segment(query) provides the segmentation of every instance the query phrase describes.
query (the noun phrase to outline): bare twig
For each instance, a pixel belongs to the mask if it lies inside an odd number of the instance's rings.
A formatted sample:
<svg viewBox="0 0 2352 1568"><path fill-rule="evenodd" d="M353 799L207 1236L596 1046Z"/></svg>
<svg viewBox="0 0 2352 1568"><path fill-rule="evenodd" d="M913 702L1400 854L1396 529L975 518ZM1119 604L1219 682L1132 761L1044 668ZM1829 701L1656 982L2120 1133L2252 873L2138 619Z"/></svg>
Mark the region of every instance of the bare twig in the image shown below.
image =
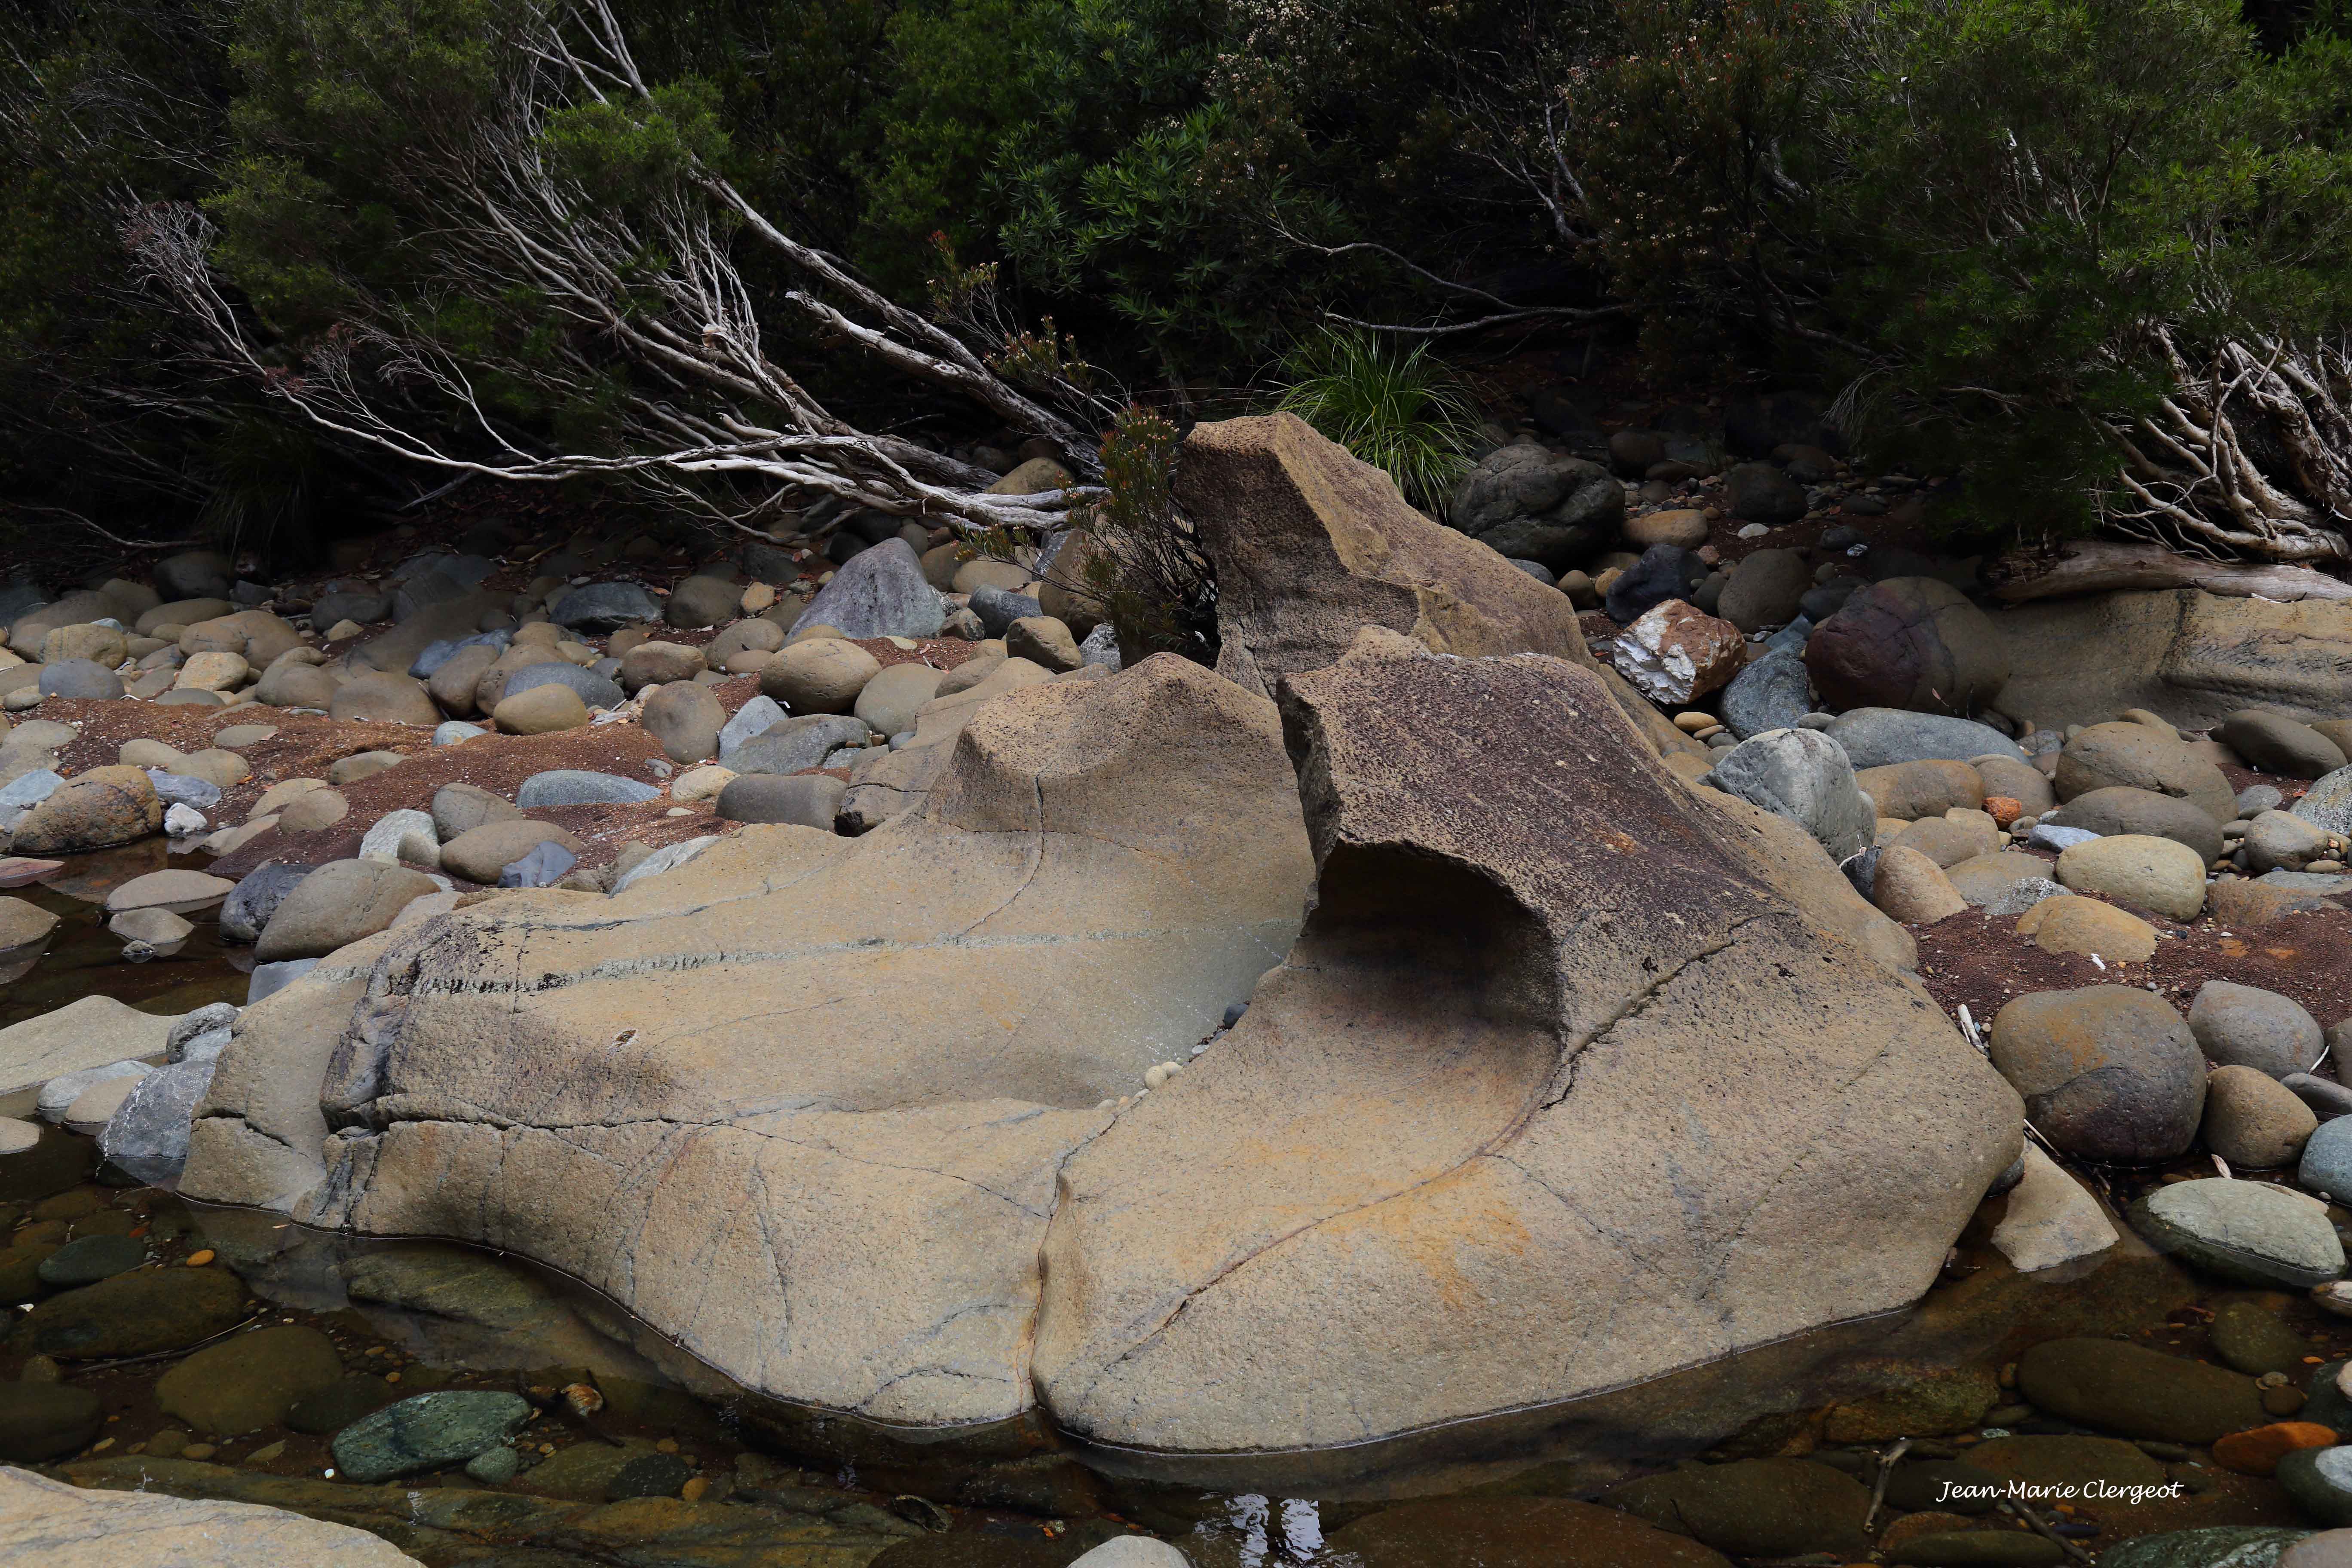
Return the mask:
<svg viewBox="0 0 2352 1568"><path fill-rule="evenodd" d="M1865 1536L1874 1532L1875 1517L1883 1505L1891 1479L1893 1468L1912 1446L1912 1439L1906 1436L1897 1440L1880 1456L1878 1472L1863 1528Z"/></svg>

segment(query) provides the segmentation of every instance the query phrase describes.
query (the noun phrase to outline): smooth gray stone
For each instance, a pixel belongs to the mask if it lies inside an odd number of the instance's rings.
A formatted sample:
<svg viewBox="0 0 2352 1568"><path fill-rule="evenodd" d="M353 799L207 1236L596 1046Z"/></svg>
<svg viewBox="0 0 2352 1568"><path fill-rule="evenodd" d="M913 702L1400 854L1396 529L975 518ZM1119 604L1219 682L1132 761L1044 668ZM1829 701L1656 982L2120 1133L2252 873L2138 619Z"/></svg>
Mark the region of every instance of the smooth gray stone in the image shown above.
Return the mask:
<svg viewBox="0 0 2352 1568"><path fill-rule="evenodd" d="M58 773L49 769L37 769L20 775L0 789L0 807L27 808L48 797L64 781Z"/></svg>
<svg viewBox="0 0 2352 1568"><path fill-rule="evenodd" d="M842 781L826 774L778 775L766 773L745 773L728 784L715 803L716 814L722 821L789 824L832 831L847 787Z"/></svg>
<svg viewBox="0 0 2352 1568"><path fill-rule="evenodd" d="M2283 1086L2294 1092L2323 1122L2352 1115L2352 1089L2309 1073L2292 1073L2279 1079ZM2335 1179L2352 1182L2352 1141L2336 1156L2339 1167L2330 1172ZM2305 1149L2303 1171L2311 1172L2312 1144L2318 1142L2316 1134ZM2338 1190L2323 1183L2318 1184L2319 1189L2333 1193ZM2307 1173L2300 1178L2307 1186L2313 1184ZM2352 1187L2346 1188L2347 1195L2352 1195Z"/></svg>
<svg viewBox="0 0 2352 1568"><path fill-rule="evenodd" d="M1887 708L1860 708L1842 713L1828 731L1846 751L1856 770L1920 760L1967 760L1984 755L2000 755L2025 761L2025 753L2011 738L1992 727L1966 719Z"/></svg>
<svg viewBox="0 0 2352 1568"><path fill-rule="evenodd" d="M2251 818L2263 811L2280 808L2284 799L2282 792L2273 786L2263 784L2255 784L2240 791L2234 799L2239 816Z"/></svg>
<svg viewBox="0 0 2352 1568"><path fill-rule="evenodd" d="M1705 782L1804 827L1835 861L1843 862L1872 847L1875 821L1873 806L1857 784L1853 769L1840 748L1819 731L1782 727L1747 740L1719 754Z"/></svg>
<svg viewBox="0 0 2352 1568"><path fill-rule="evenodd" d="M569 687L591 709L609 709L620 706L626 699L619 687L609 679L564 660L553 660L511 672L507 679L503 695L509 697L540 686L555 684Z"/></svg>
<svg viewBox="0 0 2352 1568"><path fill-rule="evenodd" d="M216 1063L211 1059L172 1062L140 1079L99 1135L100 1154L128 1173L151 1185L176 1179L187 1157L191 1119L195 1106L211 1081Z"/></svg>
<svg viewBox="0 0 2352 1568"><path fill-rule="evenodd" d="M2029 835L2029 841L2032 846L2054 851L2062 851L2074 845L2091 841L2102 836L2089 829L2060 826L2053 823L2038 823Z"/></svg>
<svg viewBox="0 0 2352 1568"><path fill-rule="evenodd" d="M980 588L969 595L969 606L979 618L987 636L1001 638L1016 620L1043 616L1042 603L1033 595L990 588Z"/></svg>
<svg viewBox="0 0 2352 1568"><path fill-rule="evenodd" d="M1730 683L1719 700L1718 710L1726 725L1743 742L1770 730L1791 728L1811 709L1811 689L1808 672L1801 656L1776 650L1748 663Z"/></svg>
<svg viewBox="0 0 2352 1568"><path fill-rule="evenodd" d="M221 938L225 942L254 944L284 897L316 868L312 865L270 861L259 866L241 879L223 901L218 917Z"/></svg>
<svg viewBox="0 0 2352 1568"><path fill-rule="evenodd" d="M498 884L501 888L541 888L552 886L577 865L577 857L560 844L551 840L539 843L524 855L501 868Z"/></svg>
<svg viewBox="0 0 2352 1568"><path fill-rule="evenodd" d="M59 1075L45 1083L37 1093L35 1113L43 1121L60 1124L74 1100L90 1088L102 1081L123 1077L142 1078L154 1069L150 1064L133 1060L124 1060Z"/></svg>
<svg viewBox="0 0 2352 1568"><path fill-rule="evenodd" d="M2352 892L2352 875L2291 871L2281 868L2269 870L2254 879L2259 882L2325 897Z"/></svg>
<svg viewBox="0 0 2352 1568"><path fill-rule="evenodd" d="M643 585L631 582L606 582L583 585L562 595L551 612L551 618L567 628L607 630L635 622L654 622L662 619L661 607Z"/></svg>
<svg viewBox="0 0 2352 1568"><path fill-rule="evenodd" d="M586 770L559 769L541 772L527 778L516 792L515 805L525 810L554 806L588 804L635 804L658 798L661 792L656 786L614 774Z"/></svg>
<svg viewBox="0 0 2352 1568"><path fill-rule="evenodd" d="M2159 1251L2175 1253L2203 1273L2255 1286L2304 1289L2341 1278L2347 1266L2343 1247L2323 1208L2301 1196L2265 1184L2213 1177L2183 1182L2152 1190L2130 1207L2131 1225Z"/></svg>
<svg viewBox="0 0 2352 1568"><path fill-rule="evenodd" d="M220 802L223 793L218 786L203 778L171 773L160 769L146 769L146 773L159 798L167 805L179 804L199 810L208 810Z"/></svg>
<svg viewBox="0 0 2352 1568"><path fill-rule="evenodd" d="M432 734L432 743L436 746L453 745L489 732L482 727L461 721L448 720L436 726Z"/></svg>
<svg viewBox="0 0 2352 1568"><path fill-rule="evenodd" d="M812 715L783 721L740 746L725 759L725 764L739 773L790 773L819 766L826 755L841 745L862 743L868 731L863 721L851 715Z"/></svg>
<svg viewBox="0 0 2352 1568"><path fill-rule="evenodd" d="M299 978L320 962L317 957L256 964L249 977L247 1005L260 1001Z"/></svg>
<svg viewBox="0 0 2352 1568"><path fill-rule="evenodd" d="M818 625L831 625L852 639L897 636L919 638L938 637L945 622L945 607L940 595L924 577L919 556L905 540L893 537L857 553L841 567L793 623L793 632Z"/></svg>
<svg viewBox="0 0 2352 1568"><path fill-rule="evenodd" d="M124 696L123 684L111 669L88 659L67 659L45 666L38 679L38 689L43 697L91 700L112 700Z"/></svg>
<svg viewBox="0 0 2352 1568"><path fill-rule="evenodd" d="M500 629L473 635L461 638L436 640L421 651L407 671L411 677L420 680L427 679L458 652L469 647L488 647L502 649L509 646L512 640L510 631Z"/></svg>
<svg viewBox="0 0 2352 1568"><path fill-rule="evenodd" d="M727 763L734 750L790 717L782 706L771 698L760 694L749 700L720 731L719 741L719 761Z"/></svg>

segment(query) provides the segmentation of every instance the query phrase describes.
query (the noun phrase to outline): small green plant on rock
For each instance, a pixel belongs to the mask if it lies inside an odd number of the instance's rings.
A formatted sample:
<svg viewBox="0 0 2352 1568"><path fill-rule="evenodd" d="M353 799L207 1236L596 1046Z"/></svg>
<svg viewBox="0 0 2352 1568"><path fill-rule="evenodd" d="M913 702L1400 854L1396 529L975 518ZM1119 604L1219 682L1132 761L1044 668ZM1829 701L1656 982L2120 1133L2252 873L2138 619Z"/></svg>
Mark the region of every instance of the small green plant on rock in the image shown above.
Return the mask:
<svg viewBox="0 0 2352 1568"><path fill-rule="evenodd" d="M1479 437L1481 423L1477 404L1465 384L1420 342L1406 349L1370 332L1328 330L1297 345L1282 364L1286 385L1276 406L1297 416L1359 458L1384 470L1408 501L1433 513L1441 512L1454 486L1470 466L1469 453Z"/></svg>

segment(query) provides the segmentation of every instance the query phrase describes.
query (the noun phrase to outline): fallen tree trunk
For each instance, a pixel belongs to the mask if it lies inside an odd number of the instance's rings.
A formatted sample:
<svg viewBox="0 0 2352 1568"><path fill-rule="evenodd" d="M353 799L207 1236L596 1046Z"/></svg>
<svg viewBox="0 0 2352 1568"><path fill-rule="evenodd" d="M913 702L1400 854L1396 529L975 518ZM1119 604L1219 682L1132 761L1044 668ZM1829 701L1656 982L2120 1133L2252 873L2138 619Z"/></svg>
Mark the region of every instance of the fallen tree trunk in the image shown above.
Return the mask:
<svg viewBox="0 0 2352 1568"><path fill-rule="evenodd" d="M2086 540L2068 543L2046 552L2013 552L1996 560L1984 572L1996 595L2007 604L2094 593L2193 587L2214 595L2284 601L2309 599L2352 600L2352 584L2306 566L2240 564L2189 556L2153 543Z"/></svg>

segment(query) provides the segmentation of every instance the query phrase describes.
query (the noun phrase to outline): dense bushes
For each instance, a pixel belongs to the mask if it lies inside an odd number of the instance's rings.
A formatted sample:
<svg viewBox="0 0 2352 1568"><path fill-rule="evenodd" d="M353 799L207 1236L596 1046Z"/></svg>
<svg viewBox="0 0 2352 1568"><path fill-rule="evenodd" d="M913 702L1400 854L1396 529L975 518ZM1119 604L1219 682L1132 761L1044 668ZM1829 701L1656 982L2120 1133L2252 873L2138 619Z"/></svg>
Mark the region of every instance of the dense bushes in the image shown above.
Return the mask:
<svg viewBox="0 0 2352 1568"><path fill-rule="evenodd" d="M521 120L540 0L54 0L13 26L5 97L16 126L0 238L0 405L19 421L100 425L88 411L142 382L192 395L107 429L148 455L208 448L262 404L216 366L175 363L169 324L116 267L126 202L195 200L217 227L211 262L272 363L290 368L343 322L430 342L516 445L628 446L664 374L593 343L675 302L680 215L717 180L910 304L952 255L1006 330L974 346L1008 375L1076 351L1134 390L1173 385L1180 402L1255 381L1332 325L1635 331L1660 376L1702 382L1759 365L1838 393L1854 431L1887 458L1985 478L1970 492L2021 531L2080 525L2097 512L2257 552L2323 553L2334 494L2326 402L2341 363L2315 345L2347 324L2346 153L2352 57L2331 28L2267 20L2260 38L2227 0L1577 0L1554 6L1390 0L613 0L646 89ZM599 328L525 268L483 271L447 225L446 188L506 136L584 195L523 222L620 224ZM830 406L950 434L966 415L860 360L784 300L805 281L724 202L709 215L771 355ZM117 457L110 474L201 491L205 461Z"/></svg>

